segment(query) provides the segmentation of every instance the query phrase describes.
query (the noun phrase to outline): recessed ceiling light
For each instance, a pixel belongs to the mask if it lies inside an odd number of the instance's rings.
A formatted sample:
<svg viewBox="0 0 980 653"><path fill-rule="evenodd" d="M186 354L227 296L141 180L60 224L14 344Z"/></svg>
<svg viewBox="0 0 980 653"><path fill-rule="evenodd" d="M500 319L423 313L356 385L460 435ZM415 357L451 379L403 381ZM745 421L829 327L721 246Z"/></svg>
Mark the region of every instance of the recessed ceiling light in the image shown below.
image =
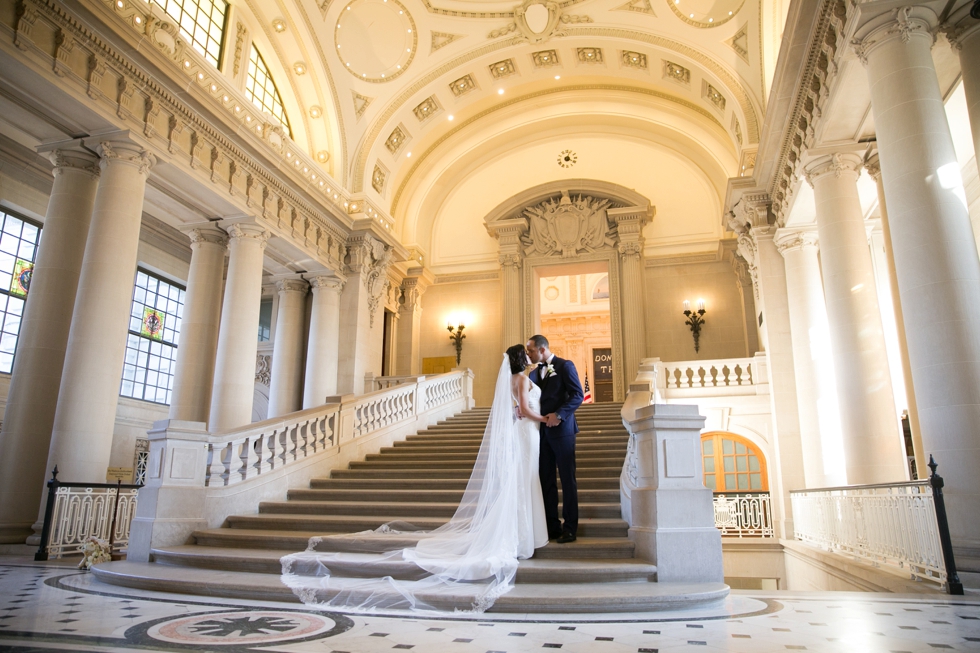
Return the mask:
<svg viewBox="0 0 980 653"><path fill-rule="evenodd" d="M503 95L504 93L504 89L498 89L498 93L499 95Z"/></svg>
<svg viewBox="0 0 980 653"><path fill-rule="evenodd" d="M407 152L406 157L409 158L410 158L412 154L411 152Z"/></svg>
<svg viewBox="0 0 980 653"><path fill-rule="evenodd" d="M555 78L555 80L560 80L560 75L556 75Z"/></svg>
<svg viewBox="0 0 980 653"><path fill-rule="evenodd" d="M453 121L454 120L454 116L453 115L449 115L448 118L449 121Z"/></svg>

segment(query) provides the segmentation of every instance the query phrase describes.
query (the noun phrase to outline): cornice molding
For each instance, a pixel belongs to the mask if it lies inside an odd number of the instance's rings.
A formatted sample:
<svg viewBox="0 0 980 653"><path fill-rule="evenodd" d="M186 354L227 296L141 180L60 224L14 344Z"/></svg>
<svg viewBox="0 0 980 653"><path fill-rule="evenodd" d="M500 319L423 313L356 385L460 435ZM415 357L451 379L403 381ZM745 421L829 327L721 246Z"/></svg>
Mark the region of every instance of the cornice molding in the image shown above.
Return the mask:
<svg viewBox="0 0 980 653"><path fill-rule="evenodd" d="M336 216L323 214L303 196L308 189L298 190L273 167L259 163L253 153L245 151L216 128L224 123L206 120L199 112L180 101L139 66L100 38L55 0L22 0L34 12L44 16L43 28L61 33L61 47L89 52L89 57L55 58L59 86L70 84L76 96L89 96L88 105L119 126L121 131L132 129L135 141L145 142L156 157L178 167L235 204L261 212L259 218L270 223L276 233L328 267L337 267L348 225L336 226ZM52 57L34 43L30 34L3 26L0 33L12 37L0 44L10 56L27 64L38 74L46 78L54 77ZM119 80L113 85L117 91L110 96L108 85L101 82L113 78ZM32 31L42 29L42 22L37 20ZM284 228L282 219L288 216L291 223ZM86 70L75 70L82 63Z"/></svg>
<svg viewBox="0 0 980 653"><path fill-rule="evenodd" d="M455 274L443 275L436 275L434 285L439 285L459 283L465 283L497 280L501 279L499 271L487 271L483 272L479 272Z"/></svg>
<svg viewBox="0 0 980 653"><path fill-rule="evenodd" d="M179 231L160 220L144 212L142 215L139 240L149 245L185 262L189 263L192 255L192 246L187 237ZM190 240L193 242L193 235Z"/></svg>

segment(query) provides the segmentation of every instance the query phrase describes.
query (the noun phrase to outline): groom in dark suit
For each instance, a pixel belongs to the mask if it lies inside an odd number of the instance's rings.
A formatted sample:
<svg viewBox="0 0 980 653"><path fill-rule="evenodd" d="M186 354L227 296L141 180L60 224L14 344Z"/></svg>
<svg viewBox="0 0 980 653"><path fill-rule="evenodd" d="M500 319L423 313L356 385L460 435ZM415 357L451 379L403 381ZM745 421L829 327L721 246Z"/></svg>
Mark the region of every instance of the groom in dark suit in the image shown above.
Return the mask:
<svg viewBox="0 0 980 653"><path fill-rule="evenodd" d="M539 473L544 502L549 539L556 539L558 543L575 542L578 523L578 503L575 473L575 442L578 429L574 413L583 401L583 391L574 364L570 361L559 358L550 352L548 340L543 335L533 335L526 344L528 357L538 367L530 373L530 380L541 388L541 413L547 419L540 427ZM558 494L556 468L562 484L563 506L562 516L564 525L558 519Z"/></svg>

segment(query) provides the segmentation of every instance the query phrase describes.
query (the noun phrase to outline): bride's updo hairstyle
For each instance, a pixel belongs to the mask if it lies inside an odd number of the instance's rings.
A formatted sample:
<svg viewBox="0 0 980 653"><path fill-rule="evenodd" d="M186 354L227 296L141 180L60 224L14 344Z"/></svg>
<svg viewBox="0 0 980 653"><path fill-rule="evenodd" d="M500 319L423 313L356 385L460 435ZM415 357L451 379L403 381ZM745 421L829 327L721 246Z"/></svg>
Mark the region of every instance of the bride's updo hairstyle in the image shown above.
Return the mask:
<svg viewBox="0 0 980 653"><path fill-rule="evenodd" d="M506 350L512 374L522 373L529 363L529 360L524 345L517 344L510 347Z"/></svg>

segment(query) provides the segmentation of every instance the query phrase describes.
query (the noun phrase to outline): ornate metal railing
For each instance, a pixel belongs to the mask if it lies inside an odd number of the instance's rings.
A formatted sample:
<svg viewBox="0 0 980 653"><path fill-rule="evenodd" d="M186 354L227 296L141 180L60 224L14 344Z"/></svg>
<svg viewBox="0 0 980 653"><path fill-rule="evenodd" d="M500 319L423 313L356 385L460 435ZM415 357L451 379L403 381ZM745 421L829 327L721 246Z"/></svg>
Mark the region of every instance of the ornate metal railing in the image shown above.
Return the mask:
<svg viewBox="0 0 980 653"><path fill-rule="evenodd" d="M128 545L131 522L136 513L138 490L140 485L68 483L57 480L58 471L56 466L47 485L48 493L44 519L39 548L35 555L35 560L41 561L73 554L81 554L86 542L92 537L107 542L114 555Z"/></svg>
<svg viewBox="0 0 980 653"><path fill-rule="evenodd" d="M468 369L430 377L407 377L400 383L337 403L329 404L252 424L246 427L208 436L205 481L206 486L224 486L236 484L340 445L349 440L398 423L414 419L420 415L464 398Z"/></svg>
<svg viewBox="0 0 980 653"><path fill-rule="evenodd" d="M952 594L963 594L963 589L956 572L942 492L943 480L935 472L936 466L930 455L930 467L933 473L928 480L903 483L839 487L793 491L791 497L794 520L794 535L796 539L830 551L850 555L870 561L874 565L904 569L913 579L937 582Z"/></svg>
<svg viewBox="0 0 980 653"><path fill-rule="evenodd" d="M715 525L721 532L723 536L732 537L774 538L775 534L772 515L770 494L765 492L750 494L735 494L715 493L713 499L714 505Z"/></svg>

